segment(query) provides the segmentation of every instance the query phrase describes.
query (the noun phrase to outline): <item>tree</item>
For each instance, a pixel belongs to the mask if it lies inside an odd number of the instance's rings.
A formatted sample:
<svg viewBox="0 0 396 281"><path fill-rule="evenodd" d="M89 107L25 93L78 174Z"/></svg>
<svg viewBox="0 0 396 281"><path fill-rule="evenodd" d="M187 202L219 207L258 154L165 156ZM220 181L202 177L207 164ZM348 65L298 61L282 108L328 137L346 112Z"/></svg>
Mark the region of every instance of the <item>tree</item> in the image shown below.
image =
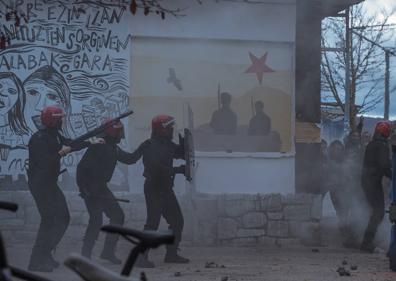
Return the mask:
<svg viewBox="0 0 396 281"><path fill-rule="evenodd" d="M163 0L132 0L129 7L130 11L134 16L138 11L139 9L143 11L144 15L148 16L151 12L161 16L164 20L166 15L171 15L177 17L185 16L184 12L187 10L187 7L172 8L168 8L166 4L167 1ZM261 0L211 0L217 2L237 2L251 4L259 4L264 2ZM193 0L201 5L204 4L205 0ZM169 5L169 0L168 3Z"/></svg>
<svg viewBox="0 0 396 281"><path fill-rule="evenodd" d="M351 8L349 13L350 23L350 54L349 58L350 64L350 83L349 87L350 93L350 108L349 124L352 131L356 130L356 115L366 113L373 109L383 100L385 72L384 51L377 46L386 46L393 37L392 26L388 24L391 13L382 12L381 16L377 15L369 15L364 9L362 5L358 5ZM348 62L347 52L343 51L329 52L325 50L322 54L321 75L322 73L322 100L327 101L335 101L336 106L345 112L345 101L346 82L345 73ZM324 20L322 26L322 47L331 47L335 43L337 47L342 47L346 46L346 39L345 18L337 17Z"/></svg>

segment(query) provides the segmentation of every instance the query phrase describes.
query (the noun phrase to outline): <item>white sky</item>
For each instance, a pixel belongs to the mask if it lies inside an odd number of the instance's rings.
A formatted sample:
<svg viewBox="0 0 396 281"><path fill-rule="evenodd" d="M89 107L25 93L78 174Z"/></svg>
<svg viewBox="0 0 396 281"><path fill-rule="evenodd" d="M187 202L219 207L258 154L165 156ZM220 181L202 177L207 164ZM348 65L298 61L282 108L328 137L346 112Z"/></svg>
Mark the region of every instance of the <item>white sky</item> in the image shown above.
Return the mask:
<svg viewBox="0 0 396 281"><path fill-rule="evenodd" d="M380 14L382 10L389 12L393 11L391 10L396 10L396 0L365 0L364 5L368 12L372 12L375 13ZM396 12L391 18L390 23L396 23Z"/></svg>
<svg viewBox="0 0 396 281"><path fill-rule="evenodd" d="M389 13L395 11L393 16L390 19L389 23L396 24L396 0L365 0L363 3L364 6L369 13L378 14L376 15L381 16L381 12L384 10ZM396 119L396 91L391 92L390 111L391 119ZM394 70L394 66L396 62L396 58L392 57L391 62L392 67L391 70L391 89L396 85L395 80L396 82L396 71ZM368 113L369 115L378 116L383 116L383 112L384 108L382 101L381 103L377 105L375 109Z"/></svg>

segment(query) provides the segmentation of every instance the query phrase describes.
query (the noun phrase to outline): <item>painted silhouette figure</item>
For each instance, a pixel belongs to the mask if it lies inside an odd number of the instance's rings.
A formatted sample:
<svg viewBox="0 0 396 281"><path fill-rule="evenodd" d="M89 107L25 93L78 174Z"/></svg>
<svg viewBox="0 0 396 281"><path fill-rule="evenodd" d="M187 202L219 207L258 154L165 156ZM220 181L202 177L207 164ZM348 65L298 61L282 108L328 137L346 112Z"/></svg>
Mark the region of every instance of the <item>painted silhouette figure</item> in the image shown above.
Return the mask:
<svg viewBox="0 0 396 281"><path fill-rule="evenodd" d="M271 131L271 120L269 116L264 112L264 103L261 101L256 101L254 105L255 109L255 114L251 119L249 123L248 134L248 135L255 136L263 136L268 135Z"/></svg>
<svg viewBox="0 0 396 281"><path fill-rule="evenodd" d="M228 92L223 92L220 96L221 107L213 113L211 118L210 125L213 130L215 134L219 134L232 135L236 134L237 122L237 117L236 113L232 110L231 105L232 96Z"/></svg>

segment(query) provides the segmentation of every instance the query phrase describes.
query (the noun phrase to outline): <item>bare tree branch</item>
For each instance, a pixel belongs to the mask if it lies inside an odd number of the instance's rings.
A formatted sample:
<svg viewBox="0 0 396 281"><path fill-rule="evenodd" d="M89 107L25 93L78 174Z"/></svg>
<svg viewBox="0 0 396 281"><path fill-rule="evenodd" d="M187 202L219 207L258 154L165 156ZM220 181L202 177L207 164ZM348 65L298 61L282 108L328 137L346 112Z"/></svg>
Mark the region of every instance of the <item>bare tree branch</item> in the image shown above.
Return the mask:
<svg viewBox="0 0 396 281"><path fill-rule="evenodd" d="M360 114L365 113L375 108L383 99L383 88L385 68L384 65L384 55L383 50L377 46L389 44L394 37L393 27L389 23L389 19L392 14L381 12L382 17L368 14L364 9L362 5L356 5L350 11L350 15L352 26L352 33L350 71L351 123L350 125L353 130L356 128L354 122L356 114ZM346 87L345 74L347 59L346 52L339 52L328 54L322 51L322 65L321 69L322 77L322 98L328 100L329 96L328 92L332 92L332 97L340 108L344 111L342 99ZM346 45L345 32L346 34L344 19L336 18L324 19L322 26L322 46L328 46L329 42L335 43L338 47ZM356 103L361 104L356 107Z"/></svg>
<svg viewBox="0 0 396 281"><path fill-rule="evenodd" d="M132 0L130 6L130 10L132 14L136 14L138 10L143 10L144 15L154 14L160 15L162 19L165 19L165 15L170 15L174 17L183 17L187 15L184 13L189 7L172 8L168 8L164 3L170 4L170 1L160 0ZM251 4L262 4L266 1L258 0L209 0L216 3L223 2L229 2ZM194 0L200 5L204 4L205 0Z"/></svg>

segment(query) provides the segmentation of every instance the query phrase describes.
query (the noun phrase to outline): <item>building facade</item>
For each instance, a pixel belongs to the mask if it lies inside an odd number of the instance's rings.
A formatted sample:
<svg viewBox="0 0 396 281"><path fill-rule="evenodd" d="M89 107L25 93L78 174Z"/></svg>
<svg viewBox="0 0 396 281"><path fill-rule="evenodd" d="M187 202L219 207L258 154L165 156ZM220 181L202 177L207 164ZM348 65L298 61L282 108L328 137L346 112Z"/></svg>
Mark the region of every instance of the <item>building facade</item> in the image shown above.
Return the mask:
<svg viewBox="0 0 396 281"><path fill-rule="evenodd" d="M0 73L6 93L2 94L1 155L1 169L2 185L9 189L24 187L27 164L27 143L31 135L40 126L38 117L43 106L56 104L64 108L67 114L64 135L74 138L99 125L104 118L116 116L129 108L136 112L127 122L128 137L122 146L131 150L150 135L150 120L155 114L166 113L176 117L178 130L188 127L194 132L196 151L196 189L203 192L285 193L294 191L294 80L296 5L294 0L266 1L261 5L238 3L217 3L209 1L201 5L194 1L172 1L166 8L177 12L176 16L166 13L164 19L153 10L148 16L143 15L143 9L138 9L136 15L132 15L129 1L32 1L26 0L0 4L3 12L0 30L5 47L0 51ZM119 166L113 179L113 186L118 190L142 192L142 165L129 167ZM69 170L60 180L64 188L73 190L75 167L84 152L77 152L63 158L63 166ZM181 178L176 185L181 191L184 187L184 182Z"/></svg>

